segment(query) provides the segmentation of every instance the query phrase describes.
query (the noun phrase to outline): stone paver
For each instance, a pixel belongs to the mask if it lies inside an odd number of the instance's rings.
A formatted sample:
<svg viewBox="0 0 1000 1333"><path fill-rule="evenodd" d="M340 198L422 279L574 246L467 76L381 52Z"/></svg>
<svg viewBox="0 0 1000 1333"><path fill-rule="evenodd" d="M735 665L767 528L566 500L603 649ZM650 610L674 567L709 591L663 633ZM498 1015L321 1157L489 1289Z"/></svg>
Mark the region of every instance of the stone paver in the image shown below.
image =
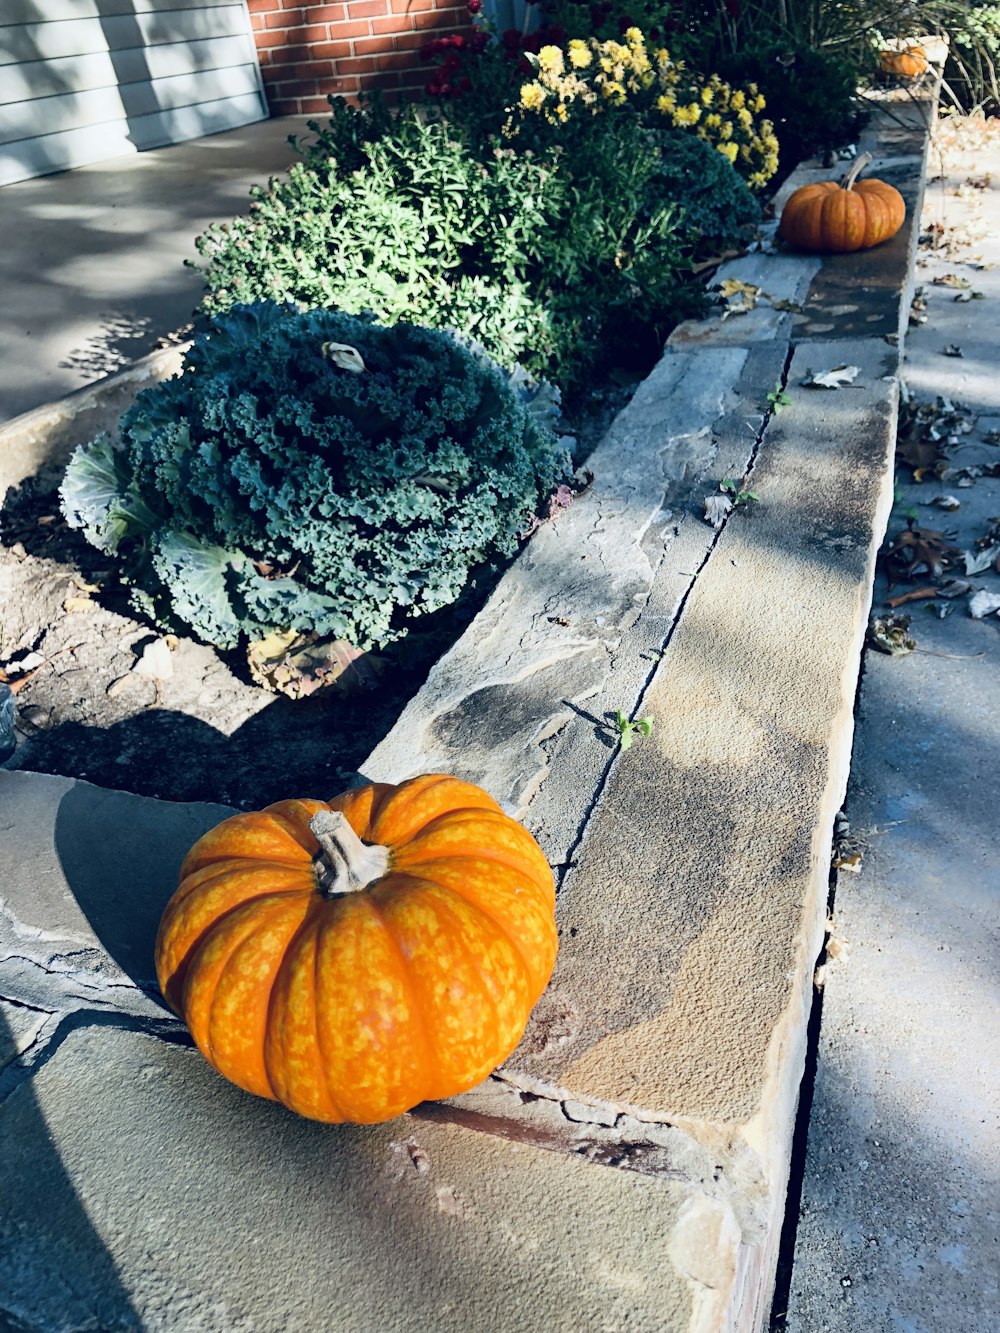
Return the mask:
<svg viewBox="0 0 1000 1333"><path fill-rule="evenodd" d="M33 1082L20 1086L0 1111L0 1316L31 1332L92 1328L111 1333L141 1328L166 1333L373 1333L520 1333L527 1321L563 1333L609 1333L715 1327L735 1265L738 1232L723 1205L689 1201L683 1186L448 1126L402 1120L375 1128L331 1127L305 1121L219 1080L197 1053L133 1032L87 1026L70 1034Z"/></svg>
<svg viewBox="0 0 1000 1333"><path fill-rule="evenodd" d="M817 1071L787 1323L796 1333L980 1333L1000 1327L1000 1121L1000 1009L997 1004L998 914L997 774L1000 769L1000 624L970 618L963 598L949 618L940 622L919 602L907 608L920 652L903 659L867 654L847 810L854 836L867 845L861 877L841 875L835 892L837 934L848 950L827 965ZM916 279L926 286L929 319L907 337L905 375L911 394L927 401L941 393L969 408L979 427L952 452L955 464L997 463L997 446L982 443L982 431L1000 427L996 367L1000 349L1000 268L978 269L968 259L1000 265L1000 135L970 135L967 153L944 148L946 179L929 185L924 224L939 221L977 238L955 254L927 252ZM1000 480L985 478L964 489L949 480L912 485L905 465L890 534L901 529L911 507L925 527L958 530L959 545L969 547L1000 511ZM968 281L984 298L956 304L954 289L931 282L949 273ZM961 510L947 515L927 503L943 491L960 498ZM987 572L972 579L974 586L1000 593L1000 575ZM962 347L962 359L941 355L949 343ZM880 578L875 600L888 593Z"/></svg>

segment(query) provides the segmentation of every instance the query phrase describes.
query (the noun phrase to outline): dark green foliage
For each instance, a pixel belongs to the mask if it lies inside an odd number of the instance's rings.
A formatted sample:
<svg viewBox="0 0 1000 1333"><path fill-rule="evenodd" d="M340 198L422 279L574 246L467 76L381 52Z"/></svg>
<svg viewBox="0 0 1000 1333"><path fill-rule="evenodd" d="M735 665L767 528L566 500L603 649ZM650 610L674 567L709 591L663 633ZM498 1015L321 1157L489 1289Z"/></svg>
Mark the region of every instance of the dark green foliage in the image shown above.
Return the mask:
<svg viewBox="0 0 1000 1333"><path fill-rule="evenodd" d="M657 180L658 154L649 136L630 118L594 117L585 137L514 148L501 138L484 143L462 126L406 110L393 119L377 104L359 111L334 103L331 125L286 176L254 192L250 215L227 226L213 226L198 240L208 291L201 309L214 314L237 302L270 299L372 313L385 324L404 317L433 327L454 329L475 338L504 366L520 364L569 388L583 379L621 315L666 328L691 308L693 296L685 293L690 267L679 210Z"/></svg>
<svg viewBox="0 0 1000 1333"><path fill-rule="evenodd" d="M216 319L187 355L182 375L143 392L122 419L122 449L114 450L105 436L76 451L61 487L64 513L97 547L123 558L155 614L180 620L204 640L224 648L277 629L310 630L369 649L397 638L412 619L455 601L478 564L514 552L519 535L550 490L561 465L554 438L494 365L444 334L400 323L389 329L340 313L262 303L239 307ZM332 344L344 344L360 353L366 368L358 373L339 364Z"/></svg>
<svg viewBox="0 0 1000 1333"><path fill-rule="evenodd" d="M761 216L759 203L743 179L714 147L694 135L675 131L661 131L656 135L660 156L655 178L658 191L666 198L676 198L679 202L682 224L693 252L699 257L708 256L743 239L746 228L758 222Z"/></svg>

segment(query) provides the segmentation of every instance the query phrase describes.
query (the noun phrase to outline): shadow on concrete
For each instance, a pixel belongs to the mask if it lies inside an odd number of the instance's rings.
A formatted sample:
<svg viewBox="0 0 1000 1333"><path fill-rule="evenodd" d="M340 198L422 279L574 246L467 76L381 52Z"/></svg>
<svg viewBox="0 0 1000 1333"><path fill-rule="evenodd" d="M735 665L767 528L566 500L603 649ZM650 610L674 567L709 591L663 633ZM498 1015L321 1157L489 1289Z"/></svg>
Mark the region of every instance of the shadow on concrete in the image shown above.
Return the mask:
<svg viewBox="0 0 1000 1333"><path fill-rule="evenodd" d="M772 1326L793 1333L857 1333L863 1329L918 1333L947 1329L951 1333L980 1333L995 1326L1000 1295L995 1242L996 1182L981 1152L983 1133L971 1141L953 1120L944 1121L905 1101L891 1078L881 1083L873 1060L864 1067L852 1054L821 1053L809 1140L804 1201L800 1211L795 1259L787 1313Z"/></svg>
<svg viewBox="0 0 1000 1333"><path fill-rule="evenodd" d="M0 1192L0 1333L33 1333L37 1329L68 1328L67 1314L74 1329L97 1328L103 1333L138 1333L144 1325L120 1279L118 1268L91 1222L79 1194L64 1167L30 1080L20 1082L0 1104L0 1139L3 1143L4 1185ZM0 1011L0 1071L31 1043L23 1031L16 1036ZM30 1176L36 1199L44 1199L44 1211L28 1207L15 1177L23 1172ZM73 1274L86 1273L88 1291L73 1290ZM7 1005L8 1012L27 1011L27 1006Z"/></svg>
<svg viewBox="0 0 1000 1333"><path fill-rule="evenodd" d="M160 917L177 884L182 859L197 839L231 813L228 808L215 804L150 804L147 800L126 794L102 792L84 784L71 787L60 800L54 827L55 848L69 889L104 950L137 986L160 1002L154 967L154 944Z"/></svg>

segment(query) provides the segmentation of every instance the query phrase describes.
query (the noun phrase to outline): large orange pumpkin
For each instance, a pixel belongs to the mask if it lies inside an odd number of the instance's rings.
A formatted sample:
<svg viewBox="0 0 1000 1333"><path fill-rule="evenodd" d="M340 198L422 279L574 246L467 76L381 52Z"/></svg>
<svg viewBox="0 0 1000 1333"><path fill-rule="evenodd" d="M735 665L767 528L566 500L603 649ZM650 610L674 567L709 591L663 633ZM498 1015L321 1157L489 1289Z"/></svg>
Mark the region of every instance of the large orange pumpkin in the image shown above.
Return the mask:
<svg viewBox="0 0 1000 1333"><path fill-rule="evenodd" d="M848 252L873 247L889 239L899 231L905 218L905 202L894 186L874 179L857 182L858 173L872 160L871 154L860 155L843 182L826 181L800 187L791 194L782 211L778 236L796 248L816 252Z"/></svg>
<svg viewBox="0 0 1000 1333"><path fill-rule="evenodd" d="M880 67L883 73L909 78L917 78L928 70L928 59L925 51L919 45L912 45L900 51L884 50L879 53Z"/></svg>
<svg viewBox="0 0 1000 1333"><path fill-rule="evenodd" d="M252 1093L280 1101L303 1116L330 1122L374 1123L396 1116L421 1101L463 1092L484 1078L513 1051L552 972L557 949L552 871L534 839L481 788L446 775L424 775L396 786L374 783L330 800L289 800L227 819L198 840L181 866L179 886L164 912L156 942L156 971L164 996L186 1022L202 1054L221 1074Z"/></svg>

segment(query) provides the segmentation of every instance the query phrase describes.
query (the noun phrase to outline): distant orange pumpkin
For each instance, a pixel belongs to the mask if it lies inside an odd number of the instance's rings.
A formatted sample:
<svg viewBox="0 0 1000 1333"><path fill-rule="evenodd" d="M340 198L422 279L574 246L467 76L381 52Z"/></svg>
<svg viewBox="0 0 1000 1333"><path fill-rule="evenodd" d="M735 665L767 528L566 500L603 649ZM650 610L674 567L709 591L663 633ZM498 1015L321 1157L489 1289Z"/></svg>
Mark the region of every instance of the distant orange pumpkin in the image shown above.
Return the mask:
<svg viewBox="0 0 1000 1333"><path fill-rule="evenodd" d="M198 840L181 866L179 886L164 913L156 941L156 969L163 995L186 1022L201 1053L220 1073L251 1093L280 1101L298 1114L322 1121L375 1123L398 1115L420 1102L467 1091L512 1053L553 969L557 949L552 872L537 842L482 789L447 775L426 775L395 785L373 783L330 800L289 800L227 819Z"/></svg>
<svg viewBox="0 0 1000 1333"><path fill-rule="evenodd" d="M894 186L875 179L857 182L857 176L872 159L870 154L863 154L855 163L843 182L827 181L801 187L792 193L782 210L778 235L795 248L815 252L849 252L873 247L889 239L899 231L905 218L905 202Z"/></svg>
<svg viewBox="0 0 1000 1333"><path fill-rule="evenodd" d="M925 51L919 45L912 45L900 51L884 50L879 53L880 67L883 73L909 78L917 78L928 70L928 59Z"/></svg>

